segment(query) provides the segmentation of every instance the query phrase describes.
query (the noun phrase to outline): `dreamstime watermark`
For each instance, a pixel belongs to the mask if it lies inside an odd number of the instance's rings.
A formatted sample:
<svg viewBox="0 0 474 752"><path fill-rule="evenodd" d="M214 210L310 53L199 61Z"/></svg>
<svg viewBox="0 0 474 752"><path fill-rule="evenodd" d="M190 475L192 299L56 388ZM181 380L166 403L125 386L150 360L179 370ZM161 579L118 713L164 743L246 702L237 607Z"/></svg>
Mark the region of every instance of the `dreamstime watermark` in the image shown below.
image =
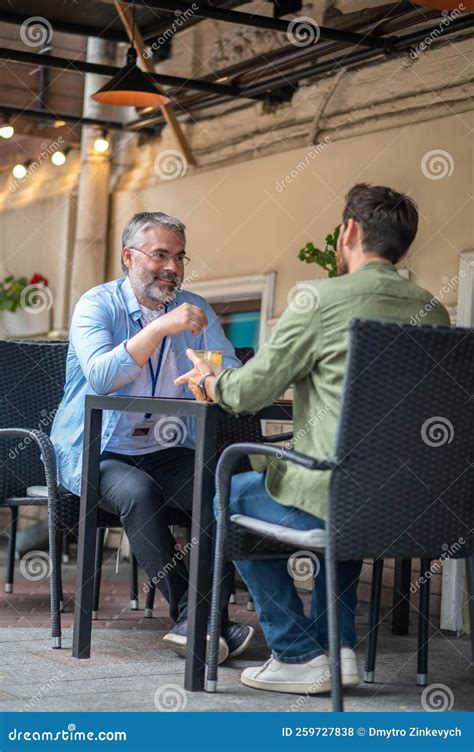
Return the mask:
<svg viewBox="0 0 474 752"><path fill-rule="evenodd" d="M331 142L331 140L327 135L323 140L317 144L312 145L308 150L305 158L298 163L282 180L276 183L275 188L276 192L281 192L303 172L313 159L315 159Z"/></svg>
<svg viewBox="0 0 474 752"><path fill-rule="evenodd" d="M463 3L460 3L457 8L453 9L452 11L444 10L441 12L443 17L438 26L434 29L414 48L410 48L410 57L413 59L418 59L420 54L425 51L442 35L446 28L450 26L451 22L463 14L463 12L467 10Z"/></svg>
<svg viewBox="0 0 474 752"><path fill-rule="evenodd" d="M51 24L46 18L38 16L28 17L21 25L20 30L20 38L25 45L32 47L42 47L46 46L51 42L53 35L53 29Z"/></svg>
<svg viewBox="0 0 474 752"><path fill-rule="evenodd" d="M436 684L431 684L424 689L421 696L421 707L427 712L447 712L451 710L454 702L454 695L451 689L446 685L440 683Z"/></svg>
<svg viewBox="0 0 474 752"><path fill-rule="evenodd" d="M169 28L165 29L147 49L143 52L143 58L147 59L152 57L154 53L169 42L177 31L190 19L199 8L197 3L193 2L190 7L184 11L176 10L174 13L175 17Z"/></svg>
<svg viewBox="0 0 474 752"><path fill-rule="evenodd" d="M288 572L295 582L299 582L304 581L311 577L316 578L320 571L320 561L318 557L314 552L307 550L300 550L290 555L288 559L287 566Z"/></svg>
<svg viewBox="0 0 474 752"><path fill-rule="evenodd" d="M57 674L50 679L45 685L41 686L39 690L23 707L23 712L37 711L37 706L42 698L50 691L55 688L55 687L61 679L65 678L65 673L60 669Z"/></svg>
<svg viewBox="0 0 474 752"><path fill-rule="evenodd" d="M319 307L320 301L319 294L314 284L310 283L301 284L301 283L292 287L288 292L287 299L288 307L295 313L304 314L316 311Z"/></svg>
<svg viewBox="0 0 474 752"><path fill-rule="evenodd" d="M289 24L287 30L287 37L290 43L298 47L302 47L315 44L319 41L320 35L320 28L318 23L312 18L308 16L303 16L293 19Z"/></svg>
<svg viewBox="0 0 474 752"><path fill-rule="evenodd" d="M443 301L445 295L453 291L456 287L461 279L465 278L465 274L462 269L459 274L455 275L450 279L446 277L442 278L443 285L437 294L431 298L429 302L424 305L418 312L418 313L410 318L409 323L413 325L420 324L420 320L426 317L434 308L438 307L439 303Z"/></svg>
<svg viewBox="0 0 474 752"><path fill-rule="evenodd" d="M180 546L178 551L174 555L170 561L166 563L162 569L147 583L143 587L143 592L146 594L150 592L150 584L157 586L161 580L165 578L173 569L177 563L183 561L186 556L197 542L197 538L195 536L183 546Z"/></svg>
<svg viewBox="0 0 474 752"><path fill-rule="evenodd" d="M36 441L31 436L27 436L15 446L10 448L8 454L9 458L13 460L17 458L20 452L24 450L28 446ZM40 431L49 426L52 422L57 412L57 408L55 408L49 412L44 409L40 412L41 417L38 423L38 428Z"/></svg>
<svg viewBox="0 0 474 752"><path fill-rule="evenodd" d="M154 436L157 443L162 447L171 448L181 444L184 442L187 436L187 428L183 420L174 416L164 416L157 421L154 427Z"/></svg>
<svg viewBox="0 0 474 752"><path fill-rule="evenodd" d="M39 157L28 166L24 177L15 179L9 183L9 192L16 192L17 188L25 183L26 179L35 173L53 153L61 149L64 143L64 139L60 136L57 140L48 145L44 143L41 144L41 151Z"/></svg>
<svg viewBox="0 0 474 752"><path fill-rule="evenodd" d="M50 310L53 304L53 295L50 288L41 284L31 284L24 287L20 294L20 307L26 312L32 314L40 314L48 310Z"/></svg>
<svg viewBox="0 0 474 752"><path fill-rule="evenodd" d="M180 151L172 149L164 150L157 155L154 162L154 170L158 177L163 180L172 180L184 176L186 173L188 165L186 158Z"/></svg>
<svg viewBox="0 0 474 752"><path fill-rule="evenodd" d="M163 685L156 690L154 696L154 702L156 709L160 712L179 712L184 710L187 704L187 692L179 685L170 683Z"/></svg>
<svg viewBox="0 0 474 752"><path fill-rule="evenodd" d="M438 447L452 443L454 436L454 428L450 420L442 416L432 416L424 421L421 427L421 436L424 443L430 447Z"/></svg>
<svg viewBox="0 0 474 752"><path fill-rule="evenodd" d="M446 543L442 544L443 553L440 558L431 562L429 570L426 571L418 578L416 582L411 583L410 588L410 592L414 594L419 590L420 586L427 583L432 577L440 572L442 568L442 563L447 559L451 558L465 545L465 541L463 537L460 537L457 541L450 546Z"/></svg>
<svg viewBox="0 0 474 752"><path fill-rule="evenodd" d="M49 554L44 551L35 550L27 553L23 556L20 562L20 571L23 577L28 580L33 582L37 582L50 576L51 568L51 560Z"/></svg>
<svg viewBox="0 0 474 752"><path fill-rule="evenodd" d="M441 149L435 149L425 153L422 158L421 163L421 170L423 175L430 180L439 180L451 176L454 170L454 161L450 153Z"/></svg>

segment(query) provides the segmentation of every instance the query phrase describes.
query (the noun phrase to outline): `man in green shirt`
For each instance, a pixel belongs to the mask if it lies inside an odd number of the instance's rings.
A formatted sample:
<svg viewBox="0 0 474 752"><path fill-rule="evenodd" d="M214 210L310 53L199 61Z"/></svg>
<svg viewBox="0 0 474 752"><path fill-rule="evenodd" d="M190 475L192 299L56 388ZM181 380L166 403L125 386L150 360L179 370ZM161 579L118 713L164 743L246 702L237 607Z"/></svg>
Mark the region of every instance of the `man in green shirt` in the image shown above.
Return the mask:
<svg viewBox="0 0 474 752"><path fill-rule="evenodd" d="M214 400L231 413L252 413L273 402L292 384L294 391L294 450L323 459L333 454L342 394L350 321L355 318L449 326L449 316L444 307L426 291L400 276L394 266L407 252L416 234L418 221L417 207L410 198L387 187L357 184L347 194L337 246L338 277L307 284L295 297L279 320L268 341L242 369L229 369L214 378L207 364L188 351L194 368L176 382L187 383L197 398ZM237 561L236 566L251 592L272 657L262 666L244 669L241 679L245 685L266 690L299 693L317 693L330 691L324 564L315 559L315 583L310 616L305 615L289 569L284 559ZM240 513L298 529L324 528L328 501L329 473L310 471L294 464L273 458L264 466L252 466L261 471L235 475L232 482L231 513ZM356 685L359 681L355 656L355 611L361 562L345 562L340 566L341 636L341 663L344 686Z"/></svg>

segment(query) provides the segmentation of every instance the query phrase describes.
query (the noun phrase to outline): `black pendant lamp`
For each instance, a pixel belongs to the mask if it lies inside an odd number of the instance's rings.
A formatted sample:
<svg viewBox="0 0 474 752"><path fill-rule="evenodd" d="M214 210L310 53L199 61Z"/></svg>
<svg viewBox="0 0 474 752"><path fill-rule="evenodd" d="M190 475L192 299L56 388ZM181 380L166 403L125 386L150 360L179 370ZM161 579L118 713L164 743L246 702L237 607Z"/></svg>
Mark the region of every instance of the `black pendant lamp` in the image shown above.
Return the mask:
<svg viewBox="0 0 474 752"><path fill-rule="evenodd" d="M127 64L99 90L90 97L94 100L103 104L118 106L126 106L140 108L151 107L156 108L167 104L170 100L158 90L152 77L138 68L137 63L137 54L134 47L130 47L127 53Z"/></svg>

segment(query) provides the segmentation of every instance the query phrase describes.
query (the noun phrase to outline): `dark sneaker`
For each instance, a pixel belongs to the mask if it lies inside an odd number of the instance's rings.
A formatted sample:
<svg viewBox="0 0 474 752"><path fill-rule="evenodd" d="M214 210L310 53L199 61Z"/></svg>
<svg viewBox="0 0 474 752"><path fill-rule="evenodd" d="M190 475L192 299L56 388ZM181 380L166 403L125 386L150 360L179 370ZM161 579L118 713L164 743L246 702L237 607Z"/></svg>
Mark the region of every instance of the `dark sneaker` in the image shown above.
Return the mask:
<svg viewBox="0 0 474 752"><path fill-rule="evenodd" d="M222 629L222 636L228 645L229 653L228 657L231 658L239 656L247 647L253 638L255 631L251 626L235 623L231 623Z"/></svg>
<svg viewBox="0 0 474 752"><path fill-rule="evenodd" d="M178 624L167 634L163 637L163 642L179 655L184 658L186 654L187 634L187 620ZM219 642L219 646L218 663L220 664L225 661L229 654L229 648L224 638L220 637ZM209 634L207 637L209 643Z"/></svg>

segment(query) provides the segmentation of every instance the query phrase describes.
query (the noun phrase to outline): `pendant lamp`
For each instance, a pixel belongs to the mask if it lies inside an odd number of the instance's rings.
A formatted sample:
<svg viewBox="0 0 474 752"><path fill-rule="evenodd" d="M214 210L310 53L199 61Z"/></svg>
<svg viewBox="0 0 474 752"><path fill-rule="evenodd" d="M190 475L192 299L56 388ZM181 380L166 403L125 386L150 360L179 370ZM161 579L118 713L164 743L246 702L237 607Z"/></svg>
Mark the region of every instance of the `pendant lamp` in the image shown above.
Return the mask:
<svg viewBox="0 0 474 752"><path fill-rule="evenodd" d="M170 101L168 97L160 93L152 77L147 73L139 69L137 65L137 54L134 48L130 47L127 53L127 64L99 90L90 97L94 100L103 104L118 106L126 106L139 108L150 107L156 108L165 105Z"/></svg>

